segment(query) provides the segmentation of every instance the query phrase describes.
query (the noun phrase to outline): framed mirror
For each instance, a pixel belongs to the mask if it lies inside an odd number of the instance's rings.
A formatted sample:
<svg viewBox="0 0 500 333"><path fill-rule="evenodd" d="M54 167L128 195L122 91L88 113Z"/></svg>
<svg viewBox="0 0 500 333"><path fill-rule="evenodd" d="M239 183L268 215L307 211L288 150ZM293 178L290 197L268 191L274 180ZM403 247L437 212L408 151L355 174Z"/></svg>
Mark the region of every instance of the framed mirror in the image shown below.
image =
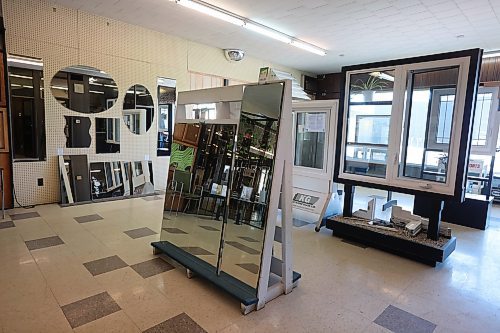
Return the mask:
<svg viewBox="0 0 500 333"><path fill-rule="evenodd" d="M109 153L120 153L120 132L121 118L95 118L96 135L95 139L96 141L96 154Z"/></svg>
<svg viewBox="0 0 500 333"><path fill-rule="evenodd" d="M142 85L136 84L128 89L125 96L123 104L123 119L126 125L131 132L138 135L145 134L150 128L153 122L154 112L154 105L152 96L148 89Z"/></svg>
<svg viewBox="0 0 500 333"><path fill-rule="evenodd" d="M221 271L230 275L256 289L258 281L269 203L280 119L283 94L283 83L272 83L271 84L248 86L244 90L240 120L238 126L237 139L230 185L231 193L228 209L228 216L224 226L224 246L221 259Z"/></svg>
<svg viewBox="0 0 500 333"><path fill-rule="evenodd" d="M75 65L59 70L52 79L50 86L53 97L62 105L66 108L77 112L86 113L99 113L108 110L116 103L118 96L118 88L115 82L110 75L103 71L89 66Z"/></svg>

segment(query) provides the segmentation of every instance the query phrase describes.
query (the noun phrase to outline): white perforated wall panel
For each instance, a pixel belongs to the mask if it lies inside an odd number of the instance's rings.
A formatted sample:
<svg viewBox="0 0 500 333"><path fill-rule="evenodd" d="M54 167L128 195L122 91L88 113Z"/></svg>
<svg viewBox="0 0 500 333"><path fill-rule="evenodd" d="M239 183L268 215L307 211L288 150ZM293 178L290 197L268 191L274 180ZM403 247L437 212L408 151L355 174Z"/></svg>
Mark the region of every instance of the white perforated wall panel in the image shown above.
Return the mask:
<svg viewBox="0 0 500 333"><path fill-rule="evenodd" d="M43 162L14 162L14 184L18 201L24 205L58 202L60 197L57 155L57 148L64 148L64 154L87 154L90 161L121 160L125 161L142 160L149 154L153 162L156 189L164 190L168 166L168 157L156 158L157 116L147 134L139 136L131 133L122 121L121 126L121 145L119 154L95 154L94 140L89 148L65 148L66 139L64 133L65 115L88 116L92 123L90 131L91 137L95 137L95 117L121 117L123 99L126 89L135 84L141 84L147 87L152 94L156 106L156 77L176 78L178 91L189 90L193 83L190 72L205 73L222 78L229 78L237 82L257 81L259 67L274 65L249 57L240 63L229 63L225 58L222 50L103 17L54 5L48 1L32 0L3 0L8 52L14 54L42 58L44 63L47 160ZM95 67L110 74L119 87L118 103L107 111L93 115L84 115L64 108L52 97L49 86L52 76L59 70L70 65L83 65ZM274 66L292 73L300 80L301 73L292 69ZM44 186L37 186L37 178L44 178ZM218 84L211 81L210 85Z"/></svg>

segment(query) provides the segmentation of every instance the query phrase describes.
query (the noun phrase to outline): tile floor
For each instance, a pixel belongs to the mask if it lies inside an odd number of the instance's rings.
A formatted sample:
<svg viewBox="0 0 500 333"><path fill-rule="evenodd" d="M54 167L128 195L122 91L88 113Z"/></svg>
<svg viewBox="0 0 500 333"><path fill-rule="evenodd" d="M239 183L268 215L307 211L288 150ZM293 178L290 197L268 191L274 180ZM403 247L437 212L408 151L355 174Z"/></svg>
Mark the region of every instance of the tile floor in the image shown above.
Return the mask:
<svg viewBox="0 0 500 333"><path fill-rule="evenodd" d="M318 233L314 232L314 225L308 224L293 229L295 269L304 276L294 291L271 302L262 310L244 316L240 314L238 302L201 279L187 279L184 271L156 259L149 244L159 239L161 231L163 201L133 199L62 208L56 205L38 206L30 210L16 209L9 212L13 222L3 221L0 230L0 332L280 332L500 332L500 209L494 208L490 226L486 232L455 226L453 230L458 239L457 249L445 263L433 268L367 247L363 247L332 237L330 231L323 229ZM254 266L246 265L246 269L255 270ZM142 229L132 234L124 232Z"/></svg>

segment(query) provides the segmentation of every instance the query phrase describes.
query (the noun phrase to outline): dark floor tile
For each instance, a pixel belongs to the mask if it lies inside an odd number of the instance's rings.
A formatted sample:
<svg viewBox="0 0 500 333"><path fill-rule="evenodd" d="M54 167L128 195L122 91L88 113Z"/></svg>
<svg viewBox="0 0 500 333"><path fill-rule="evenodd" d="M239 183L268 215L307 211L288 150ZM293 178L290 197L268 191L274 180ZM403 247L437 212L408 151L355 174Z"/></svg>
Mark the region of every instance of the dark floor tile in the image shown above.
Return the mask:
<svg viewBox="0 0 500 333"><path fill-rule="evenodd" d="M123 232L133 239L135 239L140 238L148 236L157 234L157 233L150 229L146 227L141 228L125 231Z"/></svg>
<svg viewBox="0 0 500 333"><path fill-rule="evenodd" d="M295 219L294 217L293 221L293 225L296 227L302 227L306 225L312 224L314 223L309 223L299 219Z"/></svg>
<svg viewBox="0 0 500 333"><path fill-rule="evenodd" d="M0 229L4 229L8 228L15 227L15 223L14 225L13 221L7 221L5 222L0 222Z"/></svg>
<svg viewBox="0 0 500 333"><path fill-rule="evenodd" d="M436 325L431 322L421 318L403 310L391 305L389 305L373 322L395 333L430 333L434 332Z"/></svg>
<svg viewBox="0 0 500 333"><path fill-rule="evenodd" d="M25 243L27 247L30 251L45 248L64 244L64 243L60 237L56 236L51 236L53 237L49 237L38 239L27 241Z"/></svg>
<svg viewBox="0 0 500 333"><path fill-rule="evenodd" d="M237 266L239 266L244 269L252 273L257 274L258 274L259 270L259 266L255 264L251 263L243 263L241 264L237 264Z"/></svg>
<svg viewBox="0 0 500 333"><path fill-rule="evenodd" d="M185 313L182 313L165 321L144 331L143 333L197 333L205 333L207 332Z"/></svg>
<svg viewBox="0 0 500 333"><path fill-rule="evenodd" d="M148 196L141 198L146 201L152 201L159 200L163 200L163 198L159 196Z"/></svg>
<svg viewBox="0 0 500 333"><path fill-rule="evenodd" d="M105 292L62 306L61 308L72 328L75 328L121 310L119 306L111 297L107 292Z"/></svg>
<svg viewBox="0 0 500 333"><path fill-rule="evenodd" d="M362 249L366 249L367 247L367 246L361 243L359 243L355 241L344 239L340 240L344 243L359 247L364 248Z"/></svg>
<svg viewBox="0 0 500 333"><path fill-rule="evenodd" d="M26 213L13 214L9 216L13 221L18 220L26 219L31 218L40 217L40 216L38 212L28 212Z"/></svg>
<svg viewBox="0 0 500 333"><path fill-rule="evenodd" d="M242 239L248 242L254 243L258 243L261 242L257 240L250 237L244 236L239 236L238 238Z"/></svg>
<svg viewBox="0 0 500 333"><path fill-rule="evenodd" d="M219 231L221 230L210 226L199 226L202 228L209 231Z"/></svg>
<svg viewBox="0 0 500 333"><path fill-rule="evenodd" d="M160 258L156 258L151 260L150 260L129 266L134 270L140 275L144 278L147 278L176 268L167 262Z"/></svg>
<svg viewBox="0 0 500 333"><path fill-rule="evenodd" d="M79 223L84 223L96 221L100 220L104 220L103 219L100 215L96 214L91 214L93 215L87 215L73 218Z"/></svg>
<svg viewBox="0 0 500 333"><path fill-rule="evenodd" d="M198 247L180 247L180 248L189 253L193 255L214 255L214 254L202 248Z"/></svg>
<svg viewBox="0 0 500 333"><path fill-rule="evenodd" d="M169 233L176 234L187 234L186 232L180 229L176 228L164 228L162 229Z"/></svg>
<svg viewBox="0 0 500 333"><path fill-rule="evenodd" d="M226 241L225 243L232 246L237 248L240 250L253 255L260 254L260 252L254 249L240 243L235 241Z"/></svg>
<svg viewBox="0 0 500 333"><path fill-rule="evenodd" d="M94 276L108 272L118 269L123 268L128 266L121 258L116 255L92 261L83 264L92 275Z"/></svg>

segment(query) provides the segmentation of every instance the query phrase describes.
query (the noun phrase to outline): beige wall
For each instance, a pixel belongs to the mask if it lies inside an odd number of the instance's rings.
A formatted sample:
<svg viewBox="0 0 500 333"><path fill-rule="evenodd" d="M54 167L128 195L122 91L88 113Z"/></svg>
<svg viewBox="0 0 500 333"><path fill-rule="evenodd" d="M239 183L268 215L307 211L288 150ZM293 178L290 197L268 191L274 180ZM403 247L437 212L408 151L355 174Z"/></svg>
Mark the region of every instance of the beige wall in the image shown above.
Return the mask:
<svg viewBox="0 0 500 333"><path fill-rule="evenodd" d="M131 161L144 159L145 155L150 155L154 164L155 186L159 189L164 189L169 158L156 158L157 118L146 135L137 136L131 133L122 121L121 130L121 152L117 154L95 154L95 145L85 149L65 148L64 115L82 115L64 108L52 96L50 90L50 80L57 71L67 66L80 64L95 67L110 74L119 86L118 104L109 110L95 115L83 115L91 117L92 125L89 133L95 138L94 117L121 117L121 104L125 91L134 84L143 84L150 90L156 103L156 77L176 78L178 91L190 90L190 72L204 73L247 82L257 81L259 67L270 66L292 73L300 82L301 72L250 57L239 63L229 63L225 58L222 50L136 26L75 10L53 5L48 1L26 0L3 0L8 53L41 58L44 62L46 127L47 137L47 160L43 162L14 162L14 180L16 195L22 205L58 202L60 197L57 152L57 148L64 148L64 154L88 154L90 162L116 160ZM36 180L44 177L44 187L38 187Z"/></svg>

